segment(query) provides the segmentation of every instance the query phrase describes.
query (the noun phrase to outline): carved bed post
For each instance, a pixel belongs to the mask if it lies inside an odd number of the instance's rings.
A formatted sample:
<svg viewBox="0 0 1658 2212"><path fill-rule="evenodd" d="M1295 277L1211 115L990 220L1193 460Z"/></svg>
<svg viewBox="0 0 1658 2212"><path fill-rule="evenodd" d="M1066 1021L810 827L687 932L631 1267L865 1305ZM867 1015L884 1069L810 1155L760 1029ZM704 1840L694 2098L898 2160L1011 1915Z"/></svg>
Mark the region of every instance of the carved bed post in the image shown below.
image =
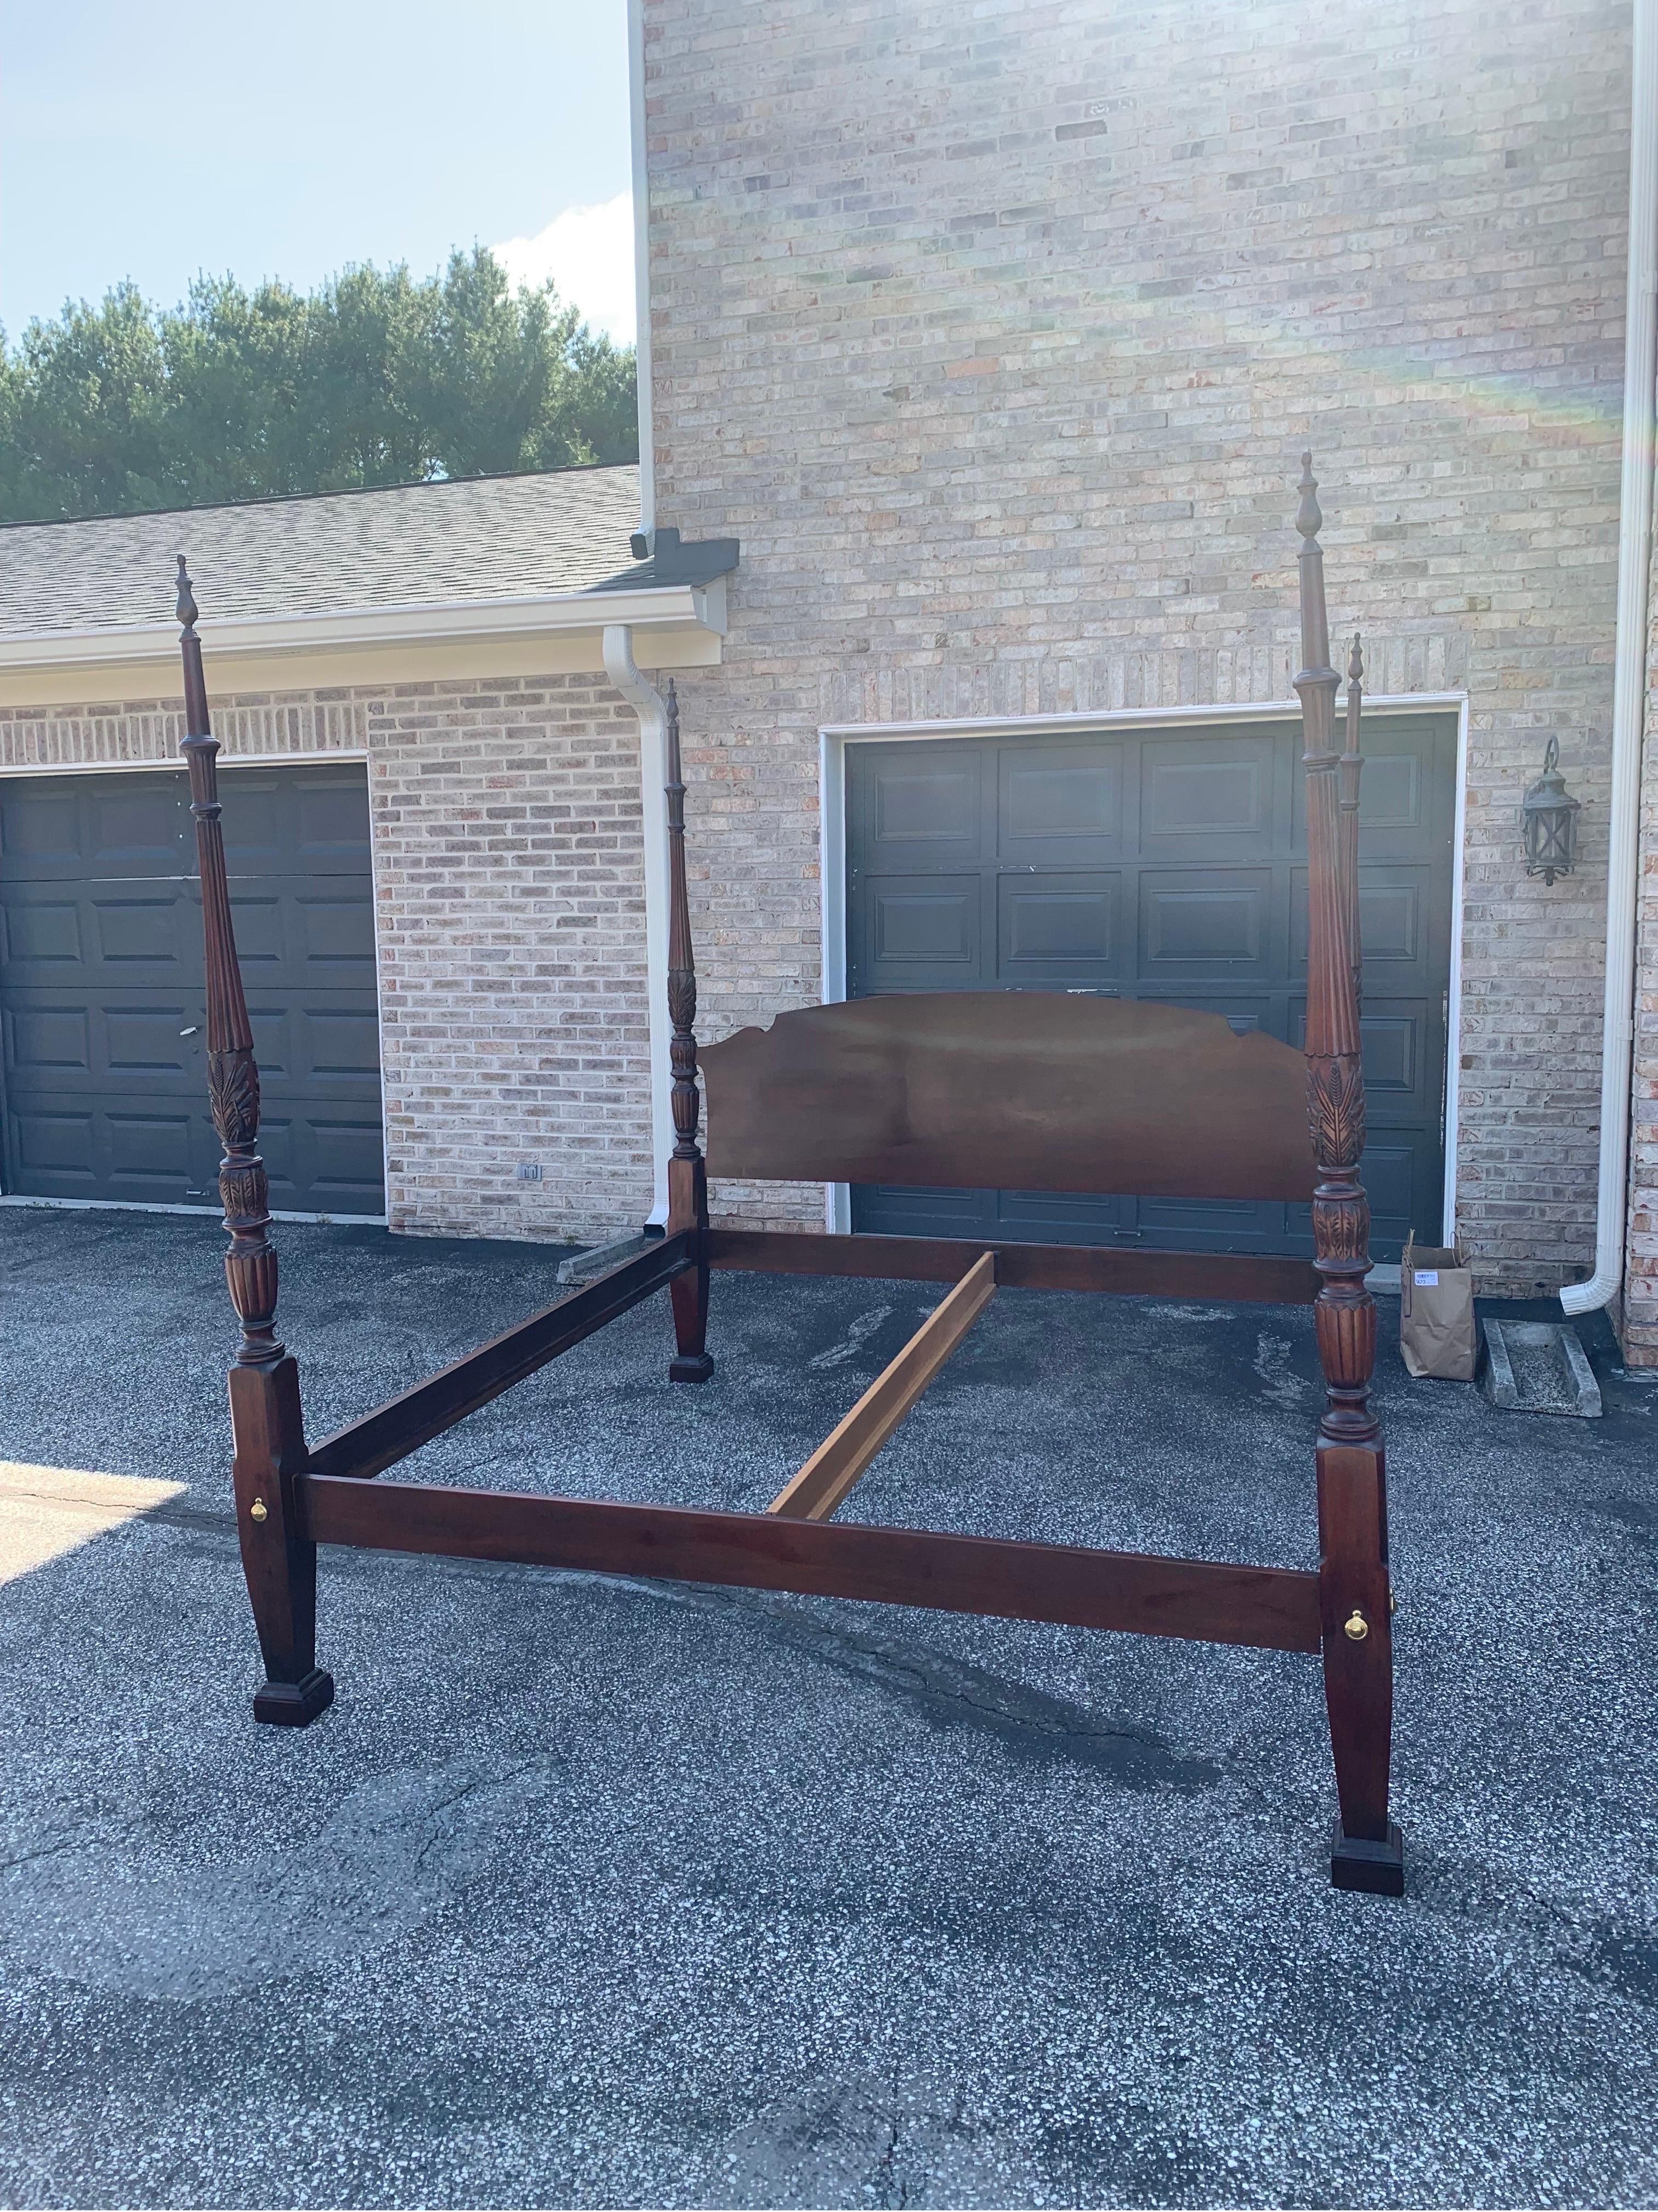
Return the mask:
<svg viewBox="0 0 1658 2212"><path fill-rule="evenodd" d="M1403 1893L1402 1841L1388 1814L1392 1698L1390 1594L1386 1553L1385 1473L1380 1425L1369 1403L1376 1344L1376 1312L1369 1288L1369 1207L1358 1169L1365 1137L1365 1109L1356 975L1356 836L1350 848L1345 823L1356 823L1357 766L1333 750L1334 698L1340 678L1331 666L1316 489L1308 453L1303 459L1297 526L1303 539L1299 561L1303 669L1295 680L1303 714L1309 859L1309 935L1306 1039L1309 1109L1318 1178L1313 1205L1315 1266L1322 1281L1314 1315L1327 1396L1317 1448L1321 1602L1326 1690L1340 1809L1332 1843L1332 1879L1338 1887L1387 1894ZM1344 781L1351 782L1355 811L1343 817ZM1357 712L1350 708L1350 744L1357 748Z"/></svg>
<svg viewBox="0 0 1658 2212"><path fill-rule="evenodd" d="M696 1237L696 1265L670 1285L677 1351L668 1369L671 1381L701 1382L712 1376L714 1363L705 1348L710 1282L707 1249L708 1216L705 1164L696 1139L700 1106L695 1036L696 985L689 921L684 854L684 793L677 691L670 678L665 710L668 780L665 786L670 873L670 929L667 982L672 1079L671 1109L677 1139L668 1168L669 1233L691 1229Z"/></svg>
<svg viewBox="0 0 1658 2212"><path fill-rule="evenodd" d="M307 1462L296 1364L275 1335L278 1261L269 1239L268 1177L257 1150L260 1087L233 930L216 781L217 744L211 734L195 604L184 556L178 556L178 588L186 723L181 750L188 764L203 905L209 1089L214 1123L224 1151L218 1182L230 1244L225 1261L229 1294L241 1325L241 1340L228 1380L234 1442L234 1481L241 1555L268 1677L253 1700L257 1720L290 1726L303 1726L330 1705L334 1684L314 1657L316 1550L300 1532L292 1480Z"/></svg>

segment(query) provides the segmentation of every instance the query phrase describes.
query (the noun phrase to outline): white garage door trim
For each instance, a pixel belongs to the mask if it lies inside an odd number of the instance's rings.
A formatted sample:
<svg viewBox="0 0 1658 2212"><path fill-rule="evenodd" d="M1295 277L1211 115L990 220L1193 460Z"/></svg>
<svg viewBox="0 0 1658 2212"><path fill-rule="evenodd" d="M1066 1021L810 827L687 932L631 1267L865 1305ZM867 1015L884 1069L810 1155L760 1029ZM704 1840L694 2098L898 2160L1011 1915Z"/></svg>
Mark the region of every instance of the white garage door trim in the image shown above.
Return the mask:
<svg viewBox="0 0 1658 2212"><path fill-rule="evenodd" d="M860 743L1000 738L1102 732L1150 725L1300 721L1299 702L1272 702L1129 708L1102 712L866 724L820 726L820 859L822 948L821 994L823 1004L841 1002L847 997L847 864L846 815L847 747ZM1467 692L1366 695L1363 710L1375 714L1442 710L1457 714L1457 732L1445 1103L1444 1222L1455 1224L1459 1138L1459 1085L1469 700ZM850 1186L825 1185L825 1223L830 1234L851 1232ZM1377 1268L1373 1276L1382 1288L1397 1268Z"/></svg>

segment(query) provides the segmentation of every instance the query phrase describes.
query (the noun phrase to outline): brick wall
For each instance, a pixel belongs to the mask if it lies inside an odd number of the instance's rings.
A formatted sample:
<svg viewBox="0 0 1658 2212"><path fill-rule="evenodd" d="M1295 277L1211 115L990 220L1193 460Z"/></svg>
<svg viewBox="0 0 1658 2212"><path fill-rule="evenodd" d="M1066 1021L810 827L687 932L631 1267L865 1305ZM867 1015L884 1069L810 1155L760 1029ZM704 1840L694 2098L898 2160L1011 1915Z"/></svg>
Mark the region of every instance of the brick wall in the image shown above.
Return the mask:
<svg viewBox="0 0 1658 2212"><path fill-rule="evenodd" d="M708 1036L818 995L817 726L1171 702L1285 699L1294 662L1294 456L1310 441L1325 489L1333 620L1365 628L1376 690L1466 689L1470 701L1459 1215L1487 1284L1520 1292L1557 1285L1592 1265L1627 191L1628 12L1623 0L1402 0L1372 9L1282 0L1221 10L1193 0L1009 0L971 11L934 0L768 0L762 38L750 0L646 0L657 512L688 533L742 537L724 666L683 679L698 941ZM1546 890L1518 862L1518 805L1552 732L1584 810L1582 871ZM725 1191L728 1210L817 1218L818 1195Z"/></svg>
<svg viewBox="0 0 1658 2212"><path fill-rule="evenodd" d="M390 1222L405 1231L595 1241L641 1223L653 1199L638 724L632 709L598 677L562 676L215 700L214 720L226 757L367 752L374 859ZM183 718L166 702L136 702L118 708L0 709L0 767L176 760ZM540 1182L519 1180L519 1163L541 1164Z"/></svg>

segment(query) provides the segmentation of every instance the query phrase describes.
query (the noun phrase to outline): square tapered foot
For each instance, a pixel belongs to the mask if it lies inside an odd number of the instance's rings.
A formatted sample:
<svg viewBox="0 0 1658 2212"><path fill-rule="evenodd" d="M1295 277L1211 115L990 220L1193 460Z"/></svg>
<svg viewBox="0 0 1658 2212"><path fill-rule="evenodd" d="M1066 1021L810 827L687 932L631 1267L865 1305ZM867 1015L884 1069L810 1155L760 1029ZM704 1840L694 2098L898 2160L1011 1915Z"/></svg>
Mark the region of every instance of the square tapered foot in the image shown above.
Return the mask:
<svg viewBox="0 0 1658 2212"><path fill-rule="evenodd" d="M335 1689L331 1674L315 1667L298 1683L274 1683L267 1680L254 1695L255 1721L271 1725L295 1728L305 1727L332 1703Z"/></svg>
<svg viewBox="0 0 1658 2212"><path fill-rule="evenodd" d="M1402 1833L1396 1823L1389 1821L1386 1841L1347 1837L1338 1817L1332 1832L1331 1877L1333 1885L1342 1889L1392 1897L1402 1896L1405 1891Z"/></svg>
<svg viewBox="0 0 1658 2212"><path fill-rule="evenodd" d="M700 1383L708 1380L714 1372L714 1364L711 1355L702 1353L678 1354L671 1360L668 1371L671 1382Z"/></svg>

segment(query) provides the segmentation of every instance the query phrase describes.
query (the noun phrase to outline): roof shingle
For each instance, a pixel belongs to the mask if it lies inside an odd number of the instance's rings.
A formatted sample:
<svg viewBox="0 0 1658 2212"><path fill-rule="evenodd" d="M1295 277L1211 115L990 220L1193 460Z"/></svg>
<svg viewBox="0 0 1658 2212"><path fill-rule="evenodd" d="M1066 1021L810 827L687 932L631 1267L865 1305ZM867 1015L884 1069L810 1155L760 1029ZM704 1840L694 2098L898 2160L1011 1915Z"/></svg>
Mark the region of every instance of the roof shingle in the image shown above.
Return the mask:
<svg viewBox="0 0 1658 2212"><path fill-rule="evenodd" d="M438 483L162 513L0 528L0 639L169 623L173 617L175 556L185 552L204 623L580 592L613 578L644 585L654 580L650 563L633 563L629 541L640 514L637 465L618 465L554 472Z"/></svg>

